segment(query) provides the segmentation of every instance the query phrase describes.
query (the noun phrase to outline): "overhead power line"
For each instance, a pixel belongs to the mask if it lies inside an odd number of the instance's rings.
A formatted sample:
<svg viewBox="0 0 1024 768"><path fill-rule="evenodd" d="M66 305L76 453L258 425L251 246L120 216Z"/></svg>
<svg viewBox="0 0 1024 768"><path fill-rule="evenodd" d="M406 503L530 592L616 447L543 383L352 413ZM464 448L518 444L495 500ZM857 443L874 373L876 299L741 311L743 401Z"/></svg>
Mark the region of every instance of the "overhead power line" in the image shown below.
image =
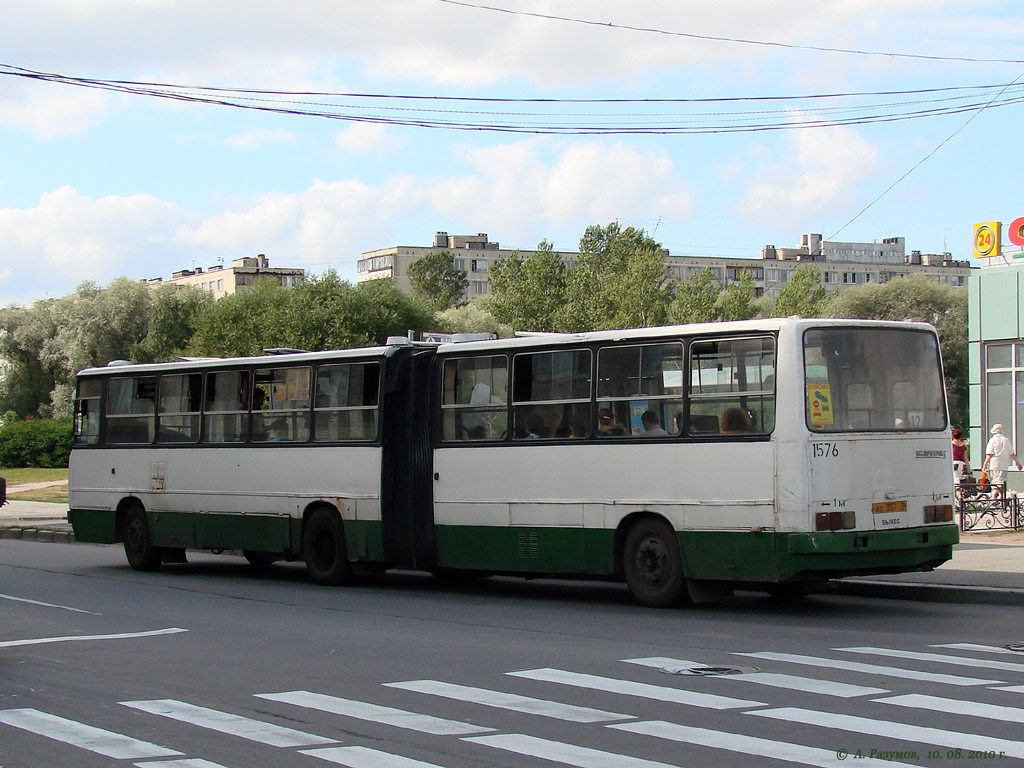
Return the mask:
<svg viewBox="0 0 1024 768"><path fill-rule="evenodd" d="M142 96L288 115L296 115L351 122L464 131L482 131L521 134L588 135L685 135L756 132L858 125L935 117L1017 104L1024 100L1024 84L1010 83L872 92L738 97L637 99L532 99L292 91L101 79L36 71L0 63L0 75ZM628 105L628 109L610 113L607 104ZM475 108L481 101L494 105L489 111ZM771 103L773 108L753 109L749 107ZM517 105L509 109L499 109L501 104Z"/></svg>
<svg viewBox="0 0 1024 768"><path fill-rule="evenodd" d="M1024 64L1024 60L991 58L962 57L877 51L784 43L775 41L767 41L673 31L656 28L606 22L557 15L515 10L456 0L435 0L435 2L477 10L612 29L653 34L704 41L776 48L852 55L951 62Z"/></svg>

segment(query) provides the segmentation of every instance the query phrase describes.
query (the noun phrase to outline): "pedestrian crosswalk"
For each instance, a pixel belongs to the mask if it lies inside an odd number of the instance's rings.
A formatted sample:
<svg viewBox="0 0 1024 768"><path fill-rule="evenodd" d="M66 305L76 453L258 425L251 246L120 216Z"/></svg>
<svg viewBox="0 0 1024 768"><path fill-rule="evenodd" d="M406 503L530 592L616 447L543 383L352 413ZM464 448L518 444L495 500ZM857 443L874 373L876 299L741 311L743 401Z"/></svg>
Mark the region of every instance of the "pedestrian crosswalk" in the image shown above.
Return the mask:
<svg viewBox="0 0 1024 768"><path fill-rule="evenodd" d="M123 727L111 728L109 711L102 724L69 717L57 705L0 709L0 745L13 738L44 740L143 768L254 768L259 765L307 765L306 758L350 768L459 768L480 763L480 750L502 756L502 766L524 757L530 764L590 768L666 768L706 763L708 754L731 755L733 760L751 759L822 768L949 765L952 759L978 755L988 760L1024 759L1024 736L1015 737L1024 718L1024 653L1009 648L964 642L902 648L864 646L829 648L816 653L737 651L728 655L760 667L707 667L699 659L658 656L618 659L600 672L550 667L504 670L472 685L438 678L380 681L380 689L255 691L249 699L211 708L206 692L196 692L204 703L168 698L108 702ZM223 763L230 749L200 754L211 739L242 740L273 751L273 758ZM764 728L767 723L786 724L781 732ZM207 734L202 741L183 737L190 732ZM139 716L152 719L140 731Z"/></svg>

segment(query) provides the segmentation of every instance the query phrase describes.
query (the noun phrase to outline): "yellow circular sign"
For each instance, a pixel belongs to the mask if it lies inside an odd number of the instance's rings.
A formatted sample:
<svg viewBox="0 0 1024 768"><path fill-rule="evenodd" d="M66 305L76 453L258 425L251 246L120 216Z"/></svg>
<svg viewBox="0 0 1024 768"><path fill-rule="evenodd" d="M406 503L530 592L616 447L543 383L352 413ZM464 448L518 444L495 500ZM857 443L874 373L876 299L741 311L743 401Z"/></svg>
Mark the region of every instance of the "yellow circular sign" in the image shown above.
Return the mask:
<svg viewBox="0 0 1024 768"><path fill-rule="evenodd" d="M976 254L980 256L988 256L993 255L993 251L996 243L996 237L992 227L988 224L983 224L978 226L975 232L975 241L974 245Z"/></svg>

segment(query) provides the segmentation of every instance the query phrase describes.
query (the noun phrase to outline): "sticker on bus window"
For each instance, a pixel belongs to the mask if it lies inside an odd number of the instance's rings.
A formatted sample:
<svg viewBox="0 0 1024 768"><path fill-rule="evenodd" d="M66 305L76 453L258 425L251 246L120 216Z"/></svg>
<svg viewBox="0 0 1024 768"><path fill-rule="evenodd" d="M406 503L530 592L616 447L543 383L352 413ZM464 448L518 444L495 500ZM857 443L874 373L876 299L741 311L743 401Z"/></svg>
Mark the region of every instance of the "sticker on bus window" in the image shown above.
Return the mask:
<svg viewBox="0 0 1024 768"><path fill-rule="evenodd" d="M817 426L832 425L834 422L830 384L807 385L807 394L808 410L811 426Z"/></svg>

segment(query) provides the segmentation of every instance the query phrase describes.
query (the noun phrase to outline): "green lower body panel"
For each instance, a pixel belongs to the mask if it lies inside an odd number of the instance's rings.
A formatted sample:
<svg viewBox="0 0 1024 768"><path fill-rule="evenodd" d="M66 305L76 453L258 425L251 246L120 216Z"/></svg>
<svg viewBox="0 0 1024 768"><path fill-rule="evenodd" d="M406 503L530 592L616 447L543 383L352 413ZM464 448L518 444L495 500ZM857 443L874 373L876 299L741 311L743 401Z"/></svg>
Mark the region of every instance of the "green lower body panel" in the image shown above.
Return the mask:
<svg viewBox="0 0 1024 768"><path fill-rule="evenodd" d="M954 524L887 531L798 533L731 531L688 531L677 533L687 578L700 580L763 583L832 578L931 569L949 560L960 533ZM510 573L608 577L621 572L614 530L542 527L444 526L434 528L438 568ZM302 520L282 516L228 515L150 512L148 518L154 545L177 548L240 549L301 554ZM380 521L343 521L350 561L389 564ZM77 541L112 544L120 540L116 512L73 509L68 514Z"/></svg>
<svg viewBox="0 0 1024 768"><path fill-rule="evenodd" d="M192 514L195 528L194 545L185 545L205 549L241 549L281 553L293 551L289 517L282 515ZM179 527L170 519L165 527L162 523L165 513L151 514L151 527L154 543L160 546L182 546L178 544L165 543L164 533L170 534Z"/></svg>
<svg viewBox="0 0 1024 768"><path fill-rule="evenodd" d="M438 567L445 568L514 573L560 574L572 575L609 575L614 572L614 531L569 528L466 526L436 526L435 533Z"/></svg>
<svg viewBox="0 0 1024 768"><path fill-rule="evenodd" d="M76 541L80 542L91 543L114 544L119 540L117 528L116 515L115 511L71 509L68 513L68 519L72 526Z"/></svg>

